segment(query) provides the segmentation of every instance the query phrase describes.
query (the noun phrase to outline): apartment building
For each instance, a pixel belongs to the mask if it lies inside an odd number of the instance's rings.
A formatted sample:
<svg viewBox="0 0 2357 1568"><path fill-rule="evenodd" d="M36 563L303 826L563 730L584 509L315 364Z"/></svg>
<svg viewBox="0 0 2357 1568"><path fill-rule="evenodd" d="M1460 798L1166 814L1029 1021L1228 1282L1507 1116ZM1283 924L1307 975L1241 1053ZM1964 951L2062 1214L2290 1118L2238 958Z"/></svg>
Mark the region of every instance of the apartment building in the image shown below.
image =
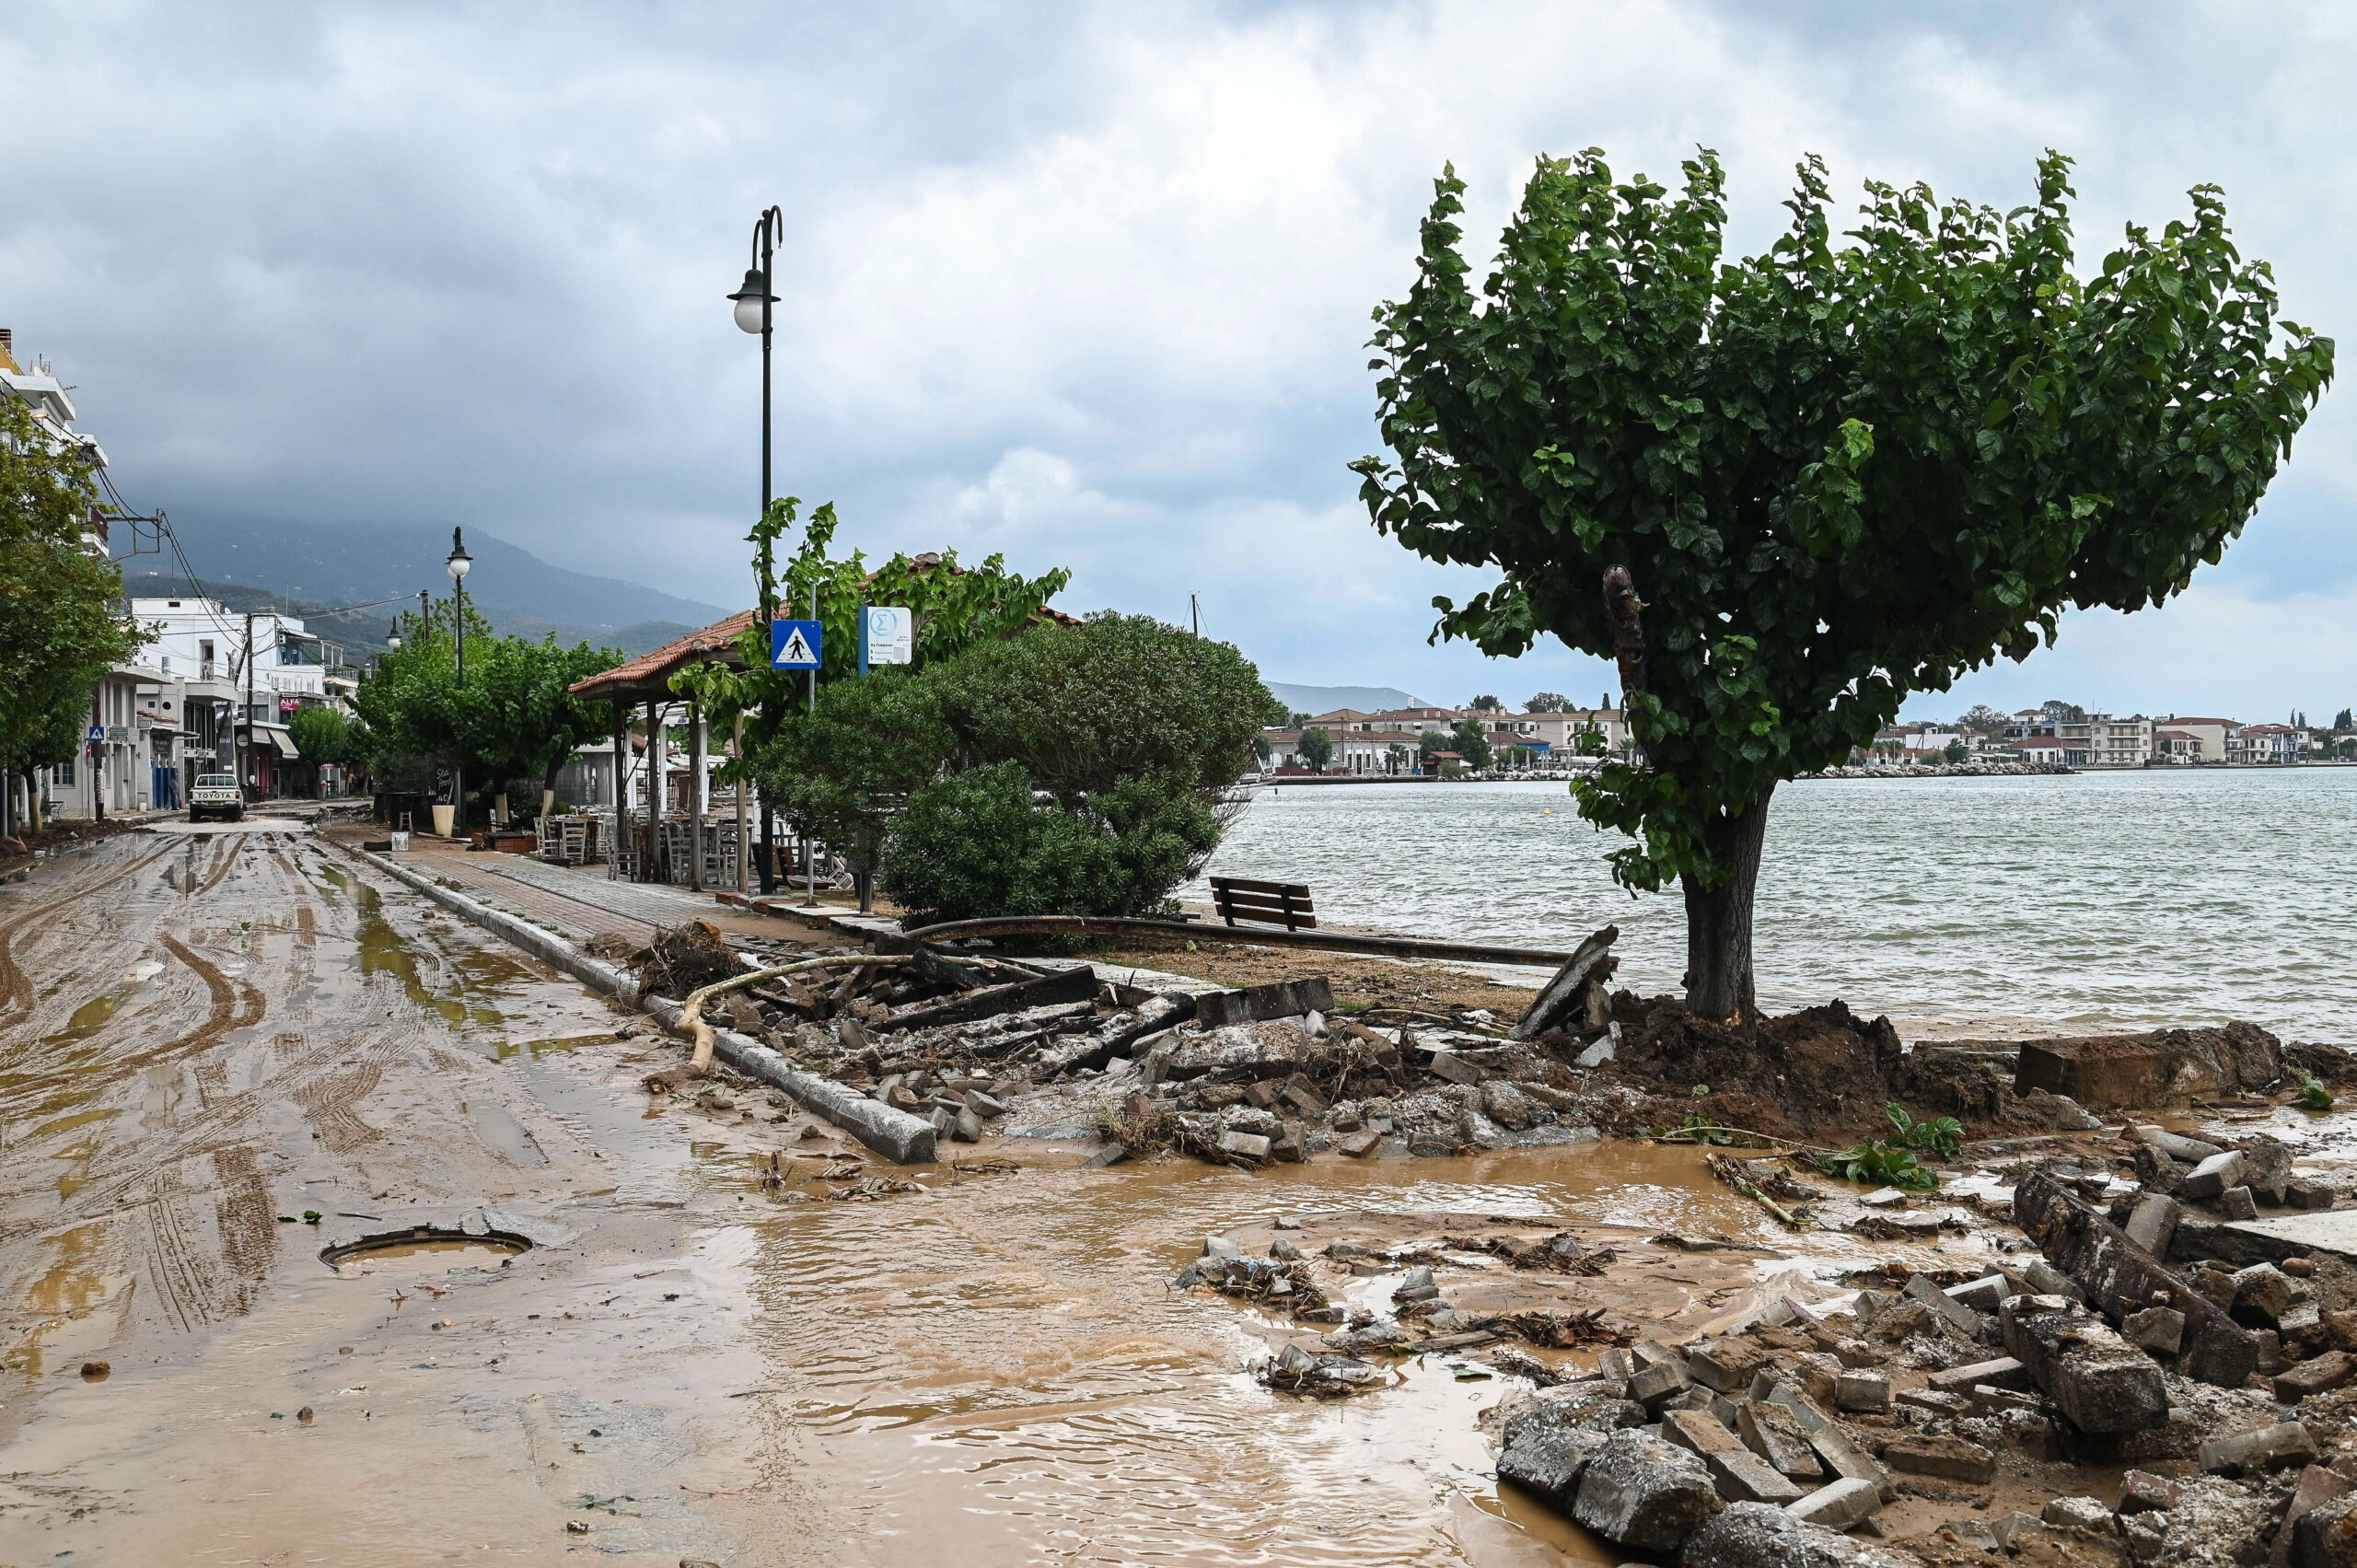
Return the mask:
<svg viewBox="0 0 2357 1568"><path fill-rule="evenodd" d="M2093 714L2081 720L2063 719L2054 726L2056 738L2073 743L2087 757L2086 767L2142 767L2154 754L2154 721L2141 714L2119 719L2107 714Z"/></svg>

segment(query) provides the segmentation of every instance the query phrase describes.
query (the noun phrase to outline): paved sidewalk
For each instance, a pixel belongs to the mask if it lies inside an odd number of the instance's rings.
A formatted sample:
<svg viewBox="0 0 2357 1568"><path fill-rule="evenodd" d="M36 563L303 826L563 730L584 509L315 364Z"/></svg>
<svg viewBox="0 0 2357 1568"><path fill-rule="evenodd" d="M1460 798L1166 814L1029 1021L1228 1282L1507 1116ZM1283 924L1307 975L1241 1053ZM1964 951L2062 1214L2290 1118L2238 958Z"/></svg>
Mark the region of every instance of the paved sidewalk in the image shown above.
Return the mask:
<svg viewBox="0 0 2357 1568"><path fill-rule="evenodd" d="M749 912L742 906L677 887L608 880L603 865L575 868L494 852L470 852L442 839L413 836L410 851L388 857L416 871L460 884L470 896L578 941L606 934L641 946L651 939L656 928L691 920L708 921L725 933L805 943L814 938L802 923Z"/></svg>

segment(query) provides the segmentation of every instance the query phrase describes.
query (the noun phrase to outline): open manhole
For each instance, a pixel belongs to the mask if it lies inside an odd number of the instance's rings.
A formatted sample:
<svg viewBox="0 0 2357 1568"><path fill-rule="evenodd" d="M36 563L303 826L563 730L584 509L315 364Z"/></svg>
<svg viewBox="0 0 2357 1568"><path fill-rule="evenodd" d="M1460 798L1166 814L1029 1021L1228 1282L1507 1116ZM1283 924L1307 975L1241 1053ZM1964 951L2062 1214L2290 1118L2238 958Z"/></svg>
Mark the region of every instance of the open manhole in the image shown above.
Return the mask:
<svg viewBox="0 0 2357 1568"><path fill-rule="evenodd" d="M318 1256L343 1275L360 1275L391 1272L429 1272L459 1268L498 1266L532 1248L532 1240L517 1233L496 1230L475 1233L451 1227L418 1225L365 1236L323 1249Z"/></svg>

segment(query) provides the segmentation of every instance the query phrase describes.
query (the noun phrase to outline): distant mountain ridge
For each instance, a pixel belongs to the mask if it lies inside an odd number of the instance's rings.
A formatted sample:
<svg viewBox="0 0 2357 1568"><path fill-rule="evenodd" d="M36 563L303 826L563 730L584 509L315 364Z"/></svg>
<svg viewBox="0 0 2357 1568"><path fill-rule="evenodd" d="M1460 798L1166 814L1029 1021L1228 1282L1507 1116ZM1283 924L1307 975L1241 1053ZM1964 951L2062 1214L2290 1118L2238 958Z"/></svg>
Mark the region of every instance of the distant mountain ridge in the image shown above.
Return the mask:
<svg viewBox="0 0 2357 1568"><path fill-rule="evenodd" d="M174 517L174 528L191 565L202 580L263 591L314 606L338 606L431 590L438 600L450 591L445 563L451 540L448 526L412 522L371 524L330 523L193 511ZM500 630L536 637L553 629L563 642L584 640L618 645L618 633L629 632L651 648L726 617L729 611L622 581L554 565L476 527L469 528L465 543L475 563L466 582L470 598ZM164 575L168 561L144 563L151 574ZM388 617L401 609L396 603L377 612Z"/></svg>
<svg viewBox="0 0 2357 1568"><path fill-rule="evenodd" d="M1399 689L1353 686L1318 686L1264 680L1267 689L1292 712L1319 714L1344 708L1371 713L1433 705Z"/></svg>

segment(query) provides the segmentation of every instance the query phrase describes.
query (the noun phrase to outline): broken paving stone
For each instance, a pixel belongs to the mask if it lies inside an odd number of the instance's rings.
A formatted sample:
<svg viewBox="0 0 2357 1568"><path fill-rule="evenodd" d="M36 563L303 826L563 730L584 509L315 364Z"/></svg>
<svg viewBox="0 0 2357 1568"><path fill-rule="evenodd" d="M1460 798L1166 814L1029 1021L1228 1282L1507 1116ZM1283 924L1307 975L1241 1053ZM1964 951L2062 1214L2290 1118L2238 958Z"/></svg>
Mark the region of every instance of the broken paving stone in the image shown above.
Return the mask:
<svg viewBox="0 0 2357 1568"><path fill-rule="evenodd" d="M1665 1411L1661 1421L1661 1434L1665 1439L1701 1456L1734 1451L1748 1452L1736 1434L1707 1410L1682 1409Z"/></svg>
<svg viewBox="0 0 2357 1568"><path fill-rule="evenodd" d="M1362 1158L1374 1155L1383 1141L1383 1134L1376 1132L1362 1132L1344 1136L1337 1144L1338 1151L1348 1157Z"/></svg>
<svg viewBox="0 0 2357 1568"><path fill-rule="evenodd" d="M2313 1462L2318 1455L2314 1439L2304 1423L2295 1421L2279 1423L2234 1435L2204 1441L2200 1446L2196 1460L2203 1470L2230 1476L2258 1472Z"/></svg>
<svg viewBox="0 0 2357 1568"><path fill-rule="evenodd" d="M1993 1313L2005 1298L2015 1293L2003 1274L1993 1274L1981 1279L1948 1287L1944 1294L1979 1313Z"/></svg>
<svg viewBox="0 0 2357 1568"><path fill-rule="evenodd" d="M1958 1436L1910 1433L1892 1439L1882 1448L1881 1461L1891 1469L1976 1485L1984 1485L1993 1479L1995 1458L1991 1450Z"/></svg>
<svg viewBox="0 0 2357 1568"><path fill-rule="evenodd" d="M1222 1152L1248 1158L1258 1159L1268 1157L1272 1139L1263 1135L1231 1130L1221 1133L1217 1146Z"/></svg>
<svg viewBox="0 0 2357 1568"><path fill-rule="evenodd" d="M1928 1275L1918 1273L1910 1278L1902 1293L1905 1297L1921 1303L1940 1316L1965 1336L1974 1339L1982 1338L1986 1321L1983 1315L1949 1295L1933 1283Z"/></svg>
<svg viewBox="0 0 2357 1568"><path fill-rule="evenodd" d="M1930 1375L1927 1381L1933 1390L1967 1395L1973 1388L1983 1386L2026 1392L2034 1386L2029 1368L2020 1360L2008 1356L1967 1365Z"/></svg>
<svg viewBox="0 0 2357 1568"><path fill-rule="evenodd" d="M2231 1276L2235 1285L2234 1312L2247 1320L2254 1317L2266 1325L2281 1327L2293 1308L2309 1302L2313 1294L2310 1285L2285 1274L2270 1263L2258 1263L2236 1272Z"/></svg>
<svg viewBox="0 0 2357 1568"><path fill-rule="evenodd" d="M1785 1512L1798 1519L1837 1530L1846 1530L1880 1511L1883 1503L1879 1491L1870 1481L1846 1478L1835 1481L1786 1505Z"/></svg>
<svg viewBox="0 0 2357 1568"><path fill-rule="evenodd" d="M1888 1411L1891 1405L1891 1388L1888 1376L1883 1373L1859 1370L1843 1371L1837 1378L1834 1393L1836 1406L1843 1410L1857 1412L1880 1412Z"/></svg>
<svg viewBox="0 0 2357 1568"><path fill-rule="evenodd" d="M2073 1426L2086 1433L2119 1433L2144 1430L2162 1425L2167 1419L2168 1399L2161 1370L2152 1358L2080 1307L2061 1297L2036 1295L2012 1298L2000 1311L2006 1349L2027 1367L2038 1388Z"/></svg>
<svg viewBox="0 0 2357 1568"><path fill-rule="evenodd" d="M2118 1524L2112 1510L2096 1498L2086 1496L2053 1498L2046 1504L2040 1515L2041 1522L2049 1527L2075 1529L2099 1534L2117 1533Z"/></svg>
<svg viewBox="0 0 2357 1568"><path fill-rule="evenodd" d="M1782 1474L1801 1481L1816 1481L1828 1473L1792 1412L1783 1406L1757 1401L1743 1405L1738 1415L1738 1432L1746 1445Z"/></svg>
<svg viewBox="0 0 2357 1568"><path fill-rule="evenodd" d="M2121 1323L2121 1334L2131 1342L2156 1354L2175 1355L2181 1347L2186 1323L2185 1314L2169 1307L2154 1307L2129 1315Z"/></svg>
<svg viewBox="0 0 2357 1568"><path fill-rule="evenodd" d="M1575 1505L1580 1478L1607 1440L1606 1433L1577 1427L1533 1427L1519 1434L1505 1445L1498 1463L1498 1475L1538 1494L1560 1511L1569 1514Z"/></svg>
<svg viewBox="0 0 2357 1568"><path fill-rule="evenodd" d="M2180 1206L2175 1199L2158 1192L2149 1192L2137 1200L2123 1228L2127 1237L2156 1260L2166 1260L2170 1243L2181 1216Z"/></svg>
<svg viewBox="0 0 2357 1568"><path fill-rule="evenodd" d="M2315 1528L2319 1535L2338 1535L2339 1540L2320 1539L2313 1542L2305 1555L2299 1551L2298 1528L2301 1520L2311 1513L2357 1491L2357 1477L2343 1473L2348 1462L2342 1460L2340 1469L2310 1464L2303 1471L2282 1513L2270 1558L2271 1568L2288 1568L2304 1555L2309 1562L2329 1562L2338 1568L2357 1564L2357 1521L2347 1530L2331 1532L2324 1520Z"/></svg>
<svg viewBox="0 0 2357 1568"><path fill-rule="evenodd" d="M2217 1199L2229 1187L2241 1184L2244 1157L2240 1151L2227 1150L2207 1157L2188 1173L2179 1193L2186 1201L2198 1202Z"/></svg>
<svg viewBox="0 0 2357 1568"><path fill-rule="evenodd" d="M1956 1393L1929 1388L1899 1390L1894 1397L1898 1405L1923 1410L1939 1415L1954 1416L1965 1413L1969 1408L1968 1401Z"/></svg>
<svg viewBox="0 0 2357 1568"><path fill-rule="evenodd" d="M2148 1471L2131 1469L2123 1475L2118 1513L2124 1516L2171 1509L2176 1506L2180 1490L2178 1483L2172 1480Z"/></svg>
<svg viewBox="0 0 2357 1568"><path fill-rule="evenodd" d="M1694 1382L1723 1394L1733 1395L1745 1388L1767 1362L1767 1352L1754 1342L1747 1339L1731 1339L1697 1346L1687 1353L1688 1372Z"/></svg>
<svg viewBox="0 0 2357 1568"><path fill-rule="evenodd" d="M1866 1194L1858 1201L1871 1208L1880 1210L1895 1210L1907 1208L1909 1202L1909 1194L1900 1189L1887 1187Z"/></svg>
<svg viewBox="0 0 2357 1568"><path fill-rule="evenodd" d="M1990 1521L1990 1527L2001 1549L2010 1554L2018 1551L2026 1538L2042 1531L2045 1527L2036 1516L2017 1510Z"/></svg>
<svg viewBox="0 0 2357 1568"><path fill-rule="evenodd" d="M1734 1503L1691 1535L1679 1560L1683 1568L1916 1568L1917 1560L1910 1554L1875 1546L1797 1517L1786 1509L1751 1502Z"/></svg>
<svg viewBox="0 0 2357 1568"><path fill-rule="evenodd" d="M1706 1467L1696 1455L1636 1428L1614 1431L1588 1464L1581 1479L1573 1516L1577 1522L1617 1545L1655 1551L1672 1551L1724 1506Z"/></svg>
<svg viewBox="0 0 2357 1568"><path fill-rule="evenodd" d="M2345 1351L2334 1350L2295 1365L2273 1377L2273 1388L2278 1402L2292 1403L2312 1396L2345 1387L2357 1378L2357 1359Z"/></svg>
<svg viewBox="0 0 2357 1568"><path fill-rule="evenodd" d="M1662 1403L1689 1388L1691 1385L1683 1364L1666 1363L1643 1367L1628 1380L1628 1398L1651 1409L1658 1409Z"/></svg>
<svg viewBox="0 0 2357 1568"><path fill-rule="evenodd" d="M1738 1446L1733 1450L1706 1452L1701 1455L1720 1493L1729 1503L1751 1502L1781 1506L1805 1496L1803 1489L1748 1449Z"/></svg>
<svg viewBox="0 0 2357 1568"><path fill-rule="evenodd" d="M2257 1205L2254 1194L2247 1184L2227 1189L2221 1196L2221 1211L2228 1220L2242 1221L2251 1220L2257 1218Z"/></svg>

